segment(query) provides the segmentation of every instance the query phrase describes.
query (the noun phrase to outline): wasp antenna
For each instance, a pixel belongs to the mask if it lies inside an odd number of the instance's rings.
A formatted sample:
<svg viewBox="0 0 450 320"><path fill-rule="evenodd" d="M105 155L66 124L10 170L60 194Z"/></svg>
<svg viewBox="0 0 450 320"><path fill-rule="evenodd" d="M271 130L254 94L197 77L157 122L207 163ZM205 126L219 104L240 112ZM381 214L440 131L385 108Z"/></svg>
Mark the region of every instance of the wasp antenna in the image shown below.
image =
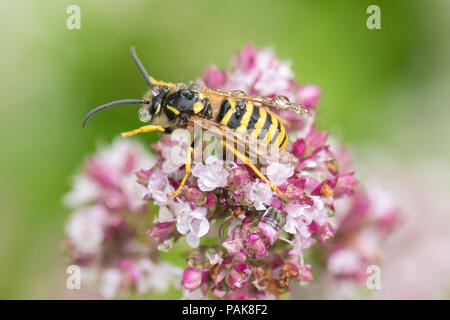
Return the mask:
<svg viewBox="0 0 450 320"><path fill-rule="evenodd" d="M134 45L130 50L132 58L138 68L140 72L143 76L144 77L146 82L148 83L149 87L152 87L153 85L147 72L145 69L145 68L137 56L136 51Z"/></svg>
<svg viewBox="0 0 450 320"><path fill-rule="evenodd" d="M95 114L106 109L108 109L119 105L132 104L147 104L150 102L149 101L137 99L123 99L125 100L120 100L111 102L97 107L89 112L84 119L82 124L83 128L84 128L88 120Z"/></svg>

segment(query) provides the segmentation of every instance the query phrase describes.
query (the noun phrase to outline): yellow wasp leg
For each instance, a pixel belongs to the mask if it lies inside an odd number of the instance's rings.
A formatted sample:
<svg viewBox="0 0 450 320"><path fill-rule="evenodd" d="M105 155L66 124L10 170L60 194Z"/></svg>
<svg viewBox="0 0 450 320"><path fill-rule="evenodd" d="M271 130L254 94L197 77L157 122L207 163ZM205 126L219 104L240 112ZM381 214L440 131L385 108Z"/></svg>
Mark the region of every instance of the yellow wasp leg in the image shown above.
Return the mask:
<svg viewBox="0 0 450 320"><path fill-rule="evenodd" d="M152 77L150 77L151 82L156 85L163 86L167 86L168 88L172 88L176 85L175 84L171 83L168 83L160 81L157 80Z"/></svg>
<svg viewBox="0 0 450 320"><path fill-rule="evenodd" d="M162 127L160 126L150 125L146 125L148 126L144 126L131 131L121 133L121 137L129 137L140 133L144 133L148 132L157 131L163 132L166 130Z"/></svg>
<svg viewBox="0 0 450 320"><path fill-rule="evenodd" d="M180 184L177 190L168 194L169 198L170 197L176 196L181 193L183 187L190 173L191 167L191 157L194 150L194 148L193 147L189 147L187 151L187 156L185 166L185 175Z"/></svg>
<svg viewBox="0 0 450 320"><path fill-rule="evenodd" d="M284 194L268 179L260 172L256 166L251 163L249 157L246 156L241 153L233 147L226 143L226 141L222 141L222 143L225 147L229 149L242 161L254 171L260 179L261 179L271 187L273 191L275 191L281 198Z"/></svg>

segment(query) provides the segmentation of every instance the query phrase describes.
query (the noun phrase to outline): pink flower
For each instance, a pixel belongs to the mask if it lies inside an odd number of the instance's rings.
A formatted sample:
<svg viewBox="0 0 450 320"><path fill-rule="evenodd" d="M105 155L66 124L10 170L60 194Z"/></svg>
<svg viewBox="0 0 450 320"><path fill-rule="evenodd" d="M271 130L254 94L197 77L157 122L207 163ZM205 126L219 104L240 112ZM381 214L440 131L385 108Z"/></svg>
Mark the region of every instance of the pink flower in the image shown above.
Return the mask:
<svg viewBox="0 0 450 320"><path fill-rule="evenodd" d="M299 273L298 277L301 282L306 282L304 283L310 282L314 279L313 275L311 271L312 268L311 265L307 264L303 265L300 265L298 269Z"/></svg>
<svg viewBox="0 0 450 320"><path fill-rule="evenodd" d="M211 156L206 159L205 164L197 164L193 167L192 171L192 175L198 178L198 183L200 190L205 191L211 191L217 188L226 186L229 173L224 167L222 162L215 156Z"/></svg>
<svg viewBox="0 0 450 320"><path fill-rule="evenodd" d="M242 186L248 182L250 178L250 176L246 166L241 165L237 165L237 166L231 169L230 172L229 179L228 183L236 188L238 188Z"/></svg>
<svg viewBox="0 0 450 320"><path fill-rule="evenodd" d="M67 248L74 263L83 267L83 273L91 276L85 278L88 285L96 285L99 294L104 298L111 299L137 288L141 292L165 291L177 282L177 274L181 275L181 269L164 263L164 275L159 263L153 262L150 258L157 247L149 246L146 240L146 226L149 221L147 214L147 202L143 200L146 189L135 180L139 179L147 180L156 160L138 144L124 140L113 142L110 147L104 148L87 159L82 171L74 180L74 187L65 198L66 204L74 210L66 226L67 238ZM174 222L157 224L151 235L157 237L162 241L166 240L174 229ZM136 228L135 223L144 227ZM134 173L141 170L137 177Z"/></svg>
<svg viewBox="0 0 450 320"><path fill-rule="evenodd" d="M100 206L94 206L79 210L74 213L66 227L66 231L70 241L78 253L85 254L95 254L99 252L105 235L104 229L108 222L108 215L104 208Z"/></svg>
<svg viewBox="0 0 450 320"><path fill-rule="evenodd" d="M321 92L320 88L314 85L305 85L307 86L300 87L297 94L298 94L298 99L304 107L308 108L312 108L316 106L320 98Z"/></svg>
<svg viewBox="0 0 450 320"><path fill-rule="evenodd" d="M289 178L294 174L294 168L292 165L283 163L275 162L271 162L267 168L267 176L272 183L277 186L284 184L287 180Z"/></svg>
<svg viewBox="0 0 450 320"><path fill-rule="evenodd" d="M273 224L263 220L261 220L258 225L259 230L268 240L270 244L273 244L278 237L278 236L280 229L279 227Z"/></svg>
<svg viewBox="0 0 450 320"><path fill-rule="evenodd" d="M180 185L185 173L186 151L191 142L176 134L166 135L157 143L152 145L157 154L156 160L135 148L131 148L125 144L115 144L109 152L94 157L87 162L84 173L76 178L74 191L66 198L76 212L68 226L68 244L71 248L73 259L87 266L97 267L105 280L101 287L106 296L114 297L133 288L143 293L153 290L164 290L175 284L178 276L187 296L241 299L272 299L290 291L291 282L303 284L313 281L313 257L328 267L323 272L332 279L344 278L361 281L363 267L376 259L380 242L396 223L396 212L387 202L377 202L387 198L372 192L366 194L359 187L347 152L334 142L331 146L328 131L316 131L313 117L305 119L287 111L272 110L288 121L287 132L291 141L286 150L296 158L295 165L274 161L264 164L258 163L257 167L282 192L281 197L247 165L230 161L225 162L211 155L203 162L194 162L190 175L177 197L167 197ZM317 86L296 84L289 62L279 60L271 49L258 50L247 44L243 49L232 58L230 70L220 70L213 66L207 67L199 82L213 89L242 90L249 94L268 97L285 96L292 102L302 104L314 115L320 92ZM185 250L187 267L182 274L180 269L158 261L183 236L192 250L182 245L176 250ZM151 217L146 209L156 207L157 215ZM314 255L308 254L308 250L314 250ZM151 253L158 248L159 254Z"/></svg>
<svg viewBox="0 0 450 320"><path fill-rule="evenodd" d="M304 153L305 153L306 148L306 144L304 140L305 139L299 139L295 141L293 145L292 150L293 155L300 159L302 158Z"/></svg>
<svg viewBox="0 0 450 320"><path fill-rule="evenodd" d="M251 273L251 272L247 264L243 263L237 263L230 272L228 280L233 287L239 288L246 287L248 284L248 280Z"/></svg>
<svg viewBox="0 0 450 320"><path fill-rule="evenodd" d="M206 218L206 208L196 208L195 210L183 213L178 215L177 220L177 230L182 234L187 236L187 241L190 246L194 248L198 247L200 238L208 233L209 229L209 222Z"/></svg>
<svg viewBox="0 0 450 320"><path fill-rule="evenodd" d="M313 216L309 215L304 206L294 204L290 204L284 209L287 213L287 217L285 227L284 225L284 230L289 233L293 234L300 233L304 237L309 237L311 234L308 227L313 221Z"/></svg>
<svg viewBox="0 0 450 320"><path fill-rule="evenodd" d="M182 275L182 271L180 268L176 267L171 264L166 262L156 263L152 262L152 260L143 258L139 260L135 263L137 269L139 273L139 277L136 282L138 292L142 294L142 293L146 293L152 290L159 292L165 292L172 286L177 287L181 281Z"/></svg>
<svg viewBox="0 0 450 320"><path fill-rule="evenodd" d="M255 206L256 210L265 210L267 205L271 203L270 202L272 198L273 193L269 185L263 182L256 181L250 186L249 190L246 195L246 199L251 202Z"/></svg>
<svg viewBox="0 0 450 320"><path fill-rule="evenodd" d="M202 271L196 268L192 267L189 267L184 270L182 277L182 283L184 287L190 290L193 290L197 288L201 285L202 281Z"/></svg>
<svg viewBox="0 0 450 320"><path fill-rule="evenodd" d="M139 185L135 183L134 172L140 169L151 169L157 161L138 144L121 140L115 140L110 147L103 149L85 163L85 167L83 173L74 177L74 188L65 196L64 201L68 207L73 208L84 206L96 202L103 202L112 209L120 209L120 207L127 207L133 210L137 211L145 204L142 200L144 189Z"/></svg>
<svg viewBox="0 0 450 320"><path fill-rule="evenodd" d="M209 66L205 68L204 73L202 77L203 83L208 87L212 89L221 89L226 81L227 75L226 71L220 70L215 66Z"/></svg>
<svg viewBox="0 0 450 320"><path fill-rule="evenodd" d="M336 252L331 255L328 261L328 269L331 273L336 274L352 274L361 271L361 263L359 254L354 250L347 248L341 250L337 250Z"/></svg>
<svg viewBox="0 0 450 320"><path fill-rule="evenodd" d="M255 59L258 52L256 51L254 47L248 44L246 44L241 51L235 54L232 59L232 65L233 69L238 70L245 72L250 71L254 68L255 68Z"/></svg>
<svg viewBox="0 0 450 320"><path fill-rule="evenodd" d="M328 137L328 132L324 131L325 132L319 132L315 130L315 126L312 126L311 129L306 138L306 143L308 147L311 151L313 151L324 145Z"/></svg>
<svg viewBox="0 0 450 320"><path fill-rule="evenodd" d="M166 240L171 234L175 227L175 222L162 222L164 223L159 223L155 224L154 228L148 233L149 237L153 237L161 240L160 241L160 242Z"/></svg>
<svg viewBox="0 0 450 320"><path fill-rule="evenodd" d="M258 259L261 259L265 257L267 252L266 246L264 241L260 236L258 233L249 232L247 235L246 239L246 243L247 251Z"/></svg>
<svg viewBox="0 0 450 320"><path fill-rule="evenodd" d="M228 74L224 89L231 90L239 89L251 94L256 94L264 96L272 96L278 94L290 95L289 91L293 78L293 74L288 63L282 62L278 60L271 49L267 49L256 51L252 46L246 45L243 50L236 55L233 59L232 65L234 72Z"/></svg>
<svg viewBox="0 0 450 320"><path fill-rule="evenodd" d="M154 170L151 174L149 178L148 186L147 187L150 194L157 204L165 204L168 200L168 194L174 191L174 189L170 183L169 184L168 176L159 170Z"/></svg>

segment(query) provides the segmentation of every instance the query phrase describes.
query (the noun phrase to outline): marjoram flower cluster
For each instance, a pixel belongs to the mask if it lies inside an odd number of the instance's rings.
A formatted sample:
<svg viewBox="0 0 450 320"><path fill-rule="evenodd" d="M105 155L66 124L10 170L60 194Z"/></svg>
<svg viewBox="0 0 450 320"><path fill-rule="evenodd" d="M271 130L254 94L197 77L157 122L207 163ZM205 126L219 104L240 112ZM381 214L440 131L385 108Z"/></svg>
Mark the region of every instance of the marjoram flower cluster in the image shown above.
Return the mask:
<svg viewBox="0 0 450 320"><path fill-rule="evenodd" d="M184 144L166 136L151 146L157 156L136 143L125 140L116 141L86 161L82 173L75 177L73 190L65 197L66 204L74 210L67 225L67 245L72 260L93 274L100 293L107 299L132 292L145 293L181 286L186 297L238 299L274 299L285 293L296 283L304 286L325 274L333 281L343 278L364 283L367 266L377 261L382 241L395 225L399 215L394 205L375 206L383 200L384 194L365 191L354 176L348 148L330 140L328 132L317 130L313 118L305 119L286 111L279 111L280 116L289 121L288 133L290 140L287 150L298 160L296 165L274 162L260 166L260 170L286 195L282 199L246 165L238 161L223 161L212 155L192 166L192 172L180 194L173 198L167 195L177 189L184 175L185 164L170 157L187 151ZM241 90L248 94L270 97L281 95L307 108L314 117L321 91L315 85L298 85L288 62L278 60L271 49L258 50L247 44L243 49L232 57L230 71L221 70L214 66L207 67L199 83L212 89ZM186 262L182 269L167 262L163 256L175 246L185 248ZM304 253L313 247L322 254L324 263L319 273Z"/></svg>

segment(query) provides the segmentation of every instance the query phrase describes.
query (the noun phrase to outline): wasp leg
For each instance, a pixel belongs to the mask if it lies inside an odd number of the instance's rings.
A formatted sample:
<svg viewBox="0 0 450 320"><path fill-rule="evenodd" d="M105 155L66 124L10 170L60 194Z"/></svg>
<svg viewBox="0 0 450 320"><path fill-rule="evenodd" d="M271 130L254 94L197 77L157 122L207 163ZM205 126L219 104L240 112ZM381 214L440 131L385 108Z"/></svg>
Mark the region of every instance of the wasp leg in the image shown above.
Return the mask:
<svg viewBox="0 0 450 320"><path fill-rule="evenodd" d="M256 166L251 163L249 157L248 157L241 153L235 148L224 141L222 141L222 144L227 148L231 150L235 156L236 156L254 171L259 178L261 179L271 187L273 191L275 191L281 198L284 194L268 179L260 172Z"/></svg>
<svg viewBox="0 0 450 320"><path fill-rule="evenodd" d="M176 196L180 193L181 193L183 187L190 173L191 167L191 162L192 154L201 136L197 136L194 140L191 145L187 150L187 156L185 166L185 175L176 191L172 192L168 194L168 197L172 197Z"/></svg>
<svg viewBox="0 0 450 320"><path fill-rule="evenodd" d="M165 130L163 127L159 126L151 125L147 125L130 131L121 133L121 137L129 137L140 133L144 133L148 132L157 131L164 132Z"/></svg>
<svg viewBox="0 0 450 320"><path fill-rule="evenodd" d="M168 197L174 197L180 194L185 183L190 173L191 169L191 157L194 149L192 148L194 147L189 147L187 151L187 156L185 166L185 175L182 180L179 186L176 191L172 192L168 194Z"/></svg>
<svg viewBox="0 0 450 320"><path fill-rule="evenodd" d="M172 88L176 85L172 83L168 83L161 81L159 81L155 79L152 77L150 77L150 79L152 83L152 84L162 86L167 86L168 88Z"/></svg>

